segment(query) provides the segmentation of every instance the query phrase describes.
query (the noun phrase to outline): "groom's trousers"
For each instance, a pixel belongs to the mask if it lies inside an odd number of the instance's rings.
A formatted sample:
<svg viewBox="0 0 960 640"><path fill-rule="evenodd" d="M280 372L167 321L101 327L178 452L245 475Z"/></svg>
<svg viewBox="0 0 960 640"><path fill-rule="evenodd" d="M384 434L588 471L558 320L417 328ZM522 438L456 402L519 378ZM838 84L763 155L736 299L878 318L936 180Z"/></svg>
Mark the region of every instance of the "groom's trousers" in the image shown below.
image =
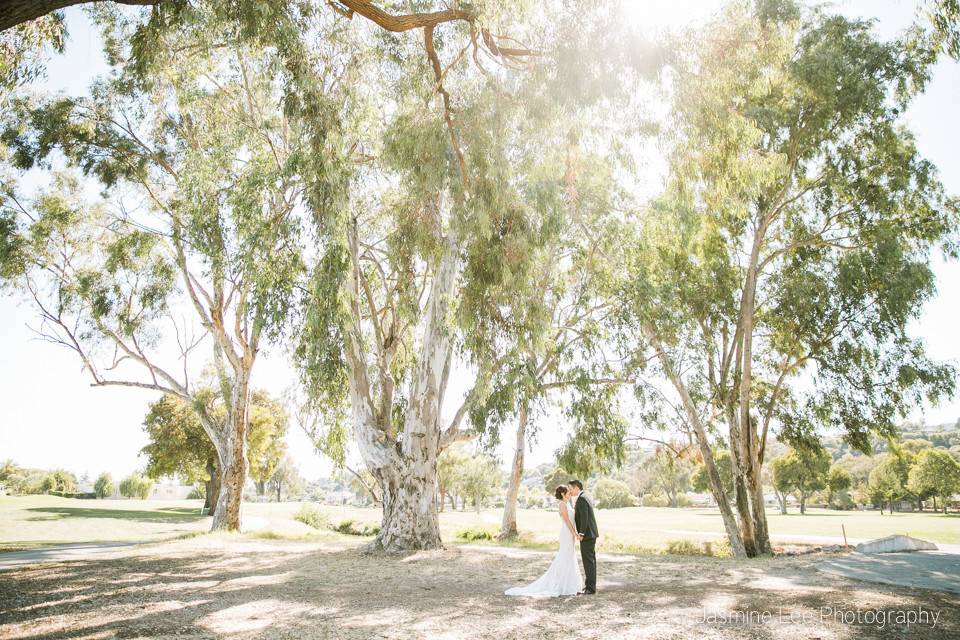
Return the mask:
<svg viewBox="0 0 960 640"><path fill-rule="evenodd" d="M580 547L585 576L585 589L588 591L596 591L596 555L595 550L596 538L585 538L580 541Z"/></svg>

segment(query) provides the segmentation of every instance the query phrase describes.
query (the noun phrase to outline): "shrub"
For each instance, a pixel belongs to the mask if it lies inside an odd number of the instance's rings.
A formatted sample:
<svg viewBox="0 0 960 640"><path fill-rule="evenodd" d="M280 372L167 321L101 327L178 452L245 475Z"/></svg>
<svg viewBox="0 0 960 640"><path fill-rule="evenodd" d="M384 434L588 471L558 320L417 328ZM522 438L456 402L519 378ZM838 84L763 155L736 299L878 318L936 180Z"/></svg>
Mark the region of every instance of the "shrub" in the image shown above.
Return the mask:
<svg viewBox="0 0 960 640"><path fill-rule="evenodd" d="M466 541L489 540L493 540L497 533L487 528L477 526L475 527L467 527L456 532L455 537Z"/></svg>
<svg viewBox="0 0 960 640"><path fill-rule="evenodd" d="M331 528L337 532L348 535L363 536L376 536L380 531L380 525L368 523L356 523L350 519L346 519Z"/></svg>
<svg viewBox="0 0 960 640"><path fill-rule="evenodd" d="M667 543L666 553L675 555L696 556L727 557L731 557L731 554L728 540L708 541L699 543L688 540L672 540Z"/></svg>
<svg viewBox="0 0 960 640"><path fill-rule="evenodd" d="M628 507L633 506L633 497L627 484L621 481L608 478L601 478L597 483L594 493L597 508L602 509Z"/></svg>
<svg viewBox="0 0 960 640"><path fill-rule="evenodd" d="M703 542L704 554L710 556L724 558L733 556L731 548L728 540L724 538L716 541L707 541Z"/></svg>
<svg viewBox="0 0 960 640"><path fill-rule="evenodd" d="M316 529L325 529L330 528L330 523L329 516L316 505L311 503L304 503L294 517L294 519Z"/></svg>
<svg viewBox="0 0 960 640"><path fill-rule="evenodd" d="M114 482L113 484L112 474L104 472L97 479L94 486L94 492L98 498L105 498L113 495L114 491Z"/></svg>
<svg viewBox="0 0 960 640"><path fill-rule="evenodd" d="M642 502L642 506L649 507L664 507L668 506L669 502L665 496L658 494L647 494L643 496Z"/></svg>
<svg viewBox="0 0 960 640"><path fill-rule="evenodd" d="M684 540L672 540L667 543L667 553L677 555L703 555L703 550L700 545L689 540L682 539Z"/></svg>

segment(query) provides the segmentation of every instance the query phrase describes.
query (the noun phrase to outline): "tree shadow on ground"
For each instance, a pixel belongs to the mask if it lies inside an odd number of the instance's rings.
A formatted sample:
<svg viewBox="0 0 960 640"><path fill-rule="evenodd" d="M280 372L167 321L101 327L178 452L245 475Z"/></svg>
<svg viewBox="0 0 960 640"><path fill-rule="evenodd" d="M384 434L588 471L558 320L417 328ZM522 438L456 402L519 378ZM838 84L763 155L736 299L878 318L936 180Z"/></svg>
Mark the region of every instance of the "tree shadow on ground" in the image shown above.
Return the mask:
<svg viewBox="0 0 960 640"><path fill-rule="evenodd" d="M33 507L25 510L31 512L49 514L45 516L37 516L26 519L30 521L57 520L68 518L116 519L149 523L185 523L198 521L208 517L199 513L197 509L178 507L167 507L154 510L128 510L108 508L58 507Z"/></svg>
<svg viewBox="0 0 960 640"><path fill-rule="evenodd" d="M421 638L425 637L502 638L646 637L807 638L815 636L857 639L914 637L935 640L957 637L960 621L953 620L932 634L879 633L869 626L709 624L701 621L704 607L815 610L826 603L859 602L866 606L923 606L960 609L960 598L906 589L894 590L827 577L794 563L741 563L709 559L650 556L631 562L602 564L598 596L542 599L503 597L503 589L537 578L553 558L549 552L522 560L484 550L455 549L398 556L368 555L344 546L266 541L219 541L207 539L132 551L121 557L49 564L0 574L0 636L7 638L135 637L352 638Z"/></svg>

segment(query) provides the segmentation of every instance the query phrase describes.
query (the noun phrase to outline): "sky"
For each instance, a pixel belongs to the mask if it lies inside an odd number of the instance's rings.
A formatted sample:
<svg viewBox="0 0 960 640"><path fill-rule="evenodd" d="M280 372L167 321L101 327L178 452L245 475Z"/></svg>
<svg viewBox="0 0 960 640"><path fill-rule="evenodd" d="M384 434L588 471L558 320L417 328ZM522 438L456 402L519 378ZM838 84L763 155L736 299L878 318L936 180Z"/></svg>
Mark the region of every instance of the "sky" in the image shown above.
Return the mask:
<svg viewBox="0 0 960 640"><path fill-rule="evenodd" d="M146 465L138 451L147 443L142 424L148 403L156 399L157 393L125 388L94 388L73 352L38 340L30 328L37 326L30 308L13 296L0 297L0 336L4 336L0 359L0 460L11 458L22 466L65 469L94 477L105 470L119 478ZM937 66L927 92L916 101L905 118L915 135L920 152L937 166L948 192L960 196L960 134L955 113L960 100L960 65L948 59ZM957 324L960 316L960 265L937 258L934 266L939 290L912 327L913 335L923 339L934 358L960 364ZM65 54L51 60L43 88L75 95L83 94L93 77L106 70L99 39L79 6L65 10L70 34ZM627 0L628 16L644 29L656 32L705 21L723 4L714 0ZM903 0L842 0L827 5L851 17L875 18L879 37L893 37L913 20L916 3ZM296 377L281 349L268 350L255 365L254 385L280 395L294 383ZM536 441L527 449L528 466L551 461L570 430L556 412L545 416ZM292 424L286 443L304 478L312 479L329 474L331 465L314 451L307 437ZM960 398L933 406L919 407L909 419L937 424L960 419ZM449 415L472 381L467 371L455 370L450 381L451 397L445 404L444 413ZM513 439L507 435L497 453L502 465L510 464Z"/></svg>

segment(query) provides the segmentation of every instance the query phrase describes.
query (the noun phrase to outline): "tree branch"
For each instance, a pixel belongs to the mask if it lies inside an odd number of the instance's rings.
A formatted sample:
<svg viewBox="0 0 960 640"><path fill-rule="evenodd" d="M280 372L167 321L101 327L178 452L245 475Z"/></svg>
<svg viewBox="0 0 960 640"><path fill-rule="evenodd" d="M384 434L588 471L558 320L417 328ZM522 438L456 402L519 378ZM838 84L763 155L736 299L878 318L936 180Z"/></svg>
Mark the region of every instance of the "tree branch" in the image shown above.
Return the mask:
<svg viewBox="0 0 960 640"><path fill-rule="evenodd" d="M0 31L4 31L18 25L38 18L61 9L80 4L86 4L92 0L0 0ZM148 6L158 4L160 0L115 0L118 4Z"/></svg>
<svg viewBox="0 0 960 640"><path fill-rule="evenodd" d="M474 13L459 9L448 9L436 12L394 15L387 13L367 0L328 0L328 4L339 13L351 20L354 13L361 15L386 30L397 33L419 28L431 29L436 26L445 22L462 21L473 22L475 17Z"/></svg>

